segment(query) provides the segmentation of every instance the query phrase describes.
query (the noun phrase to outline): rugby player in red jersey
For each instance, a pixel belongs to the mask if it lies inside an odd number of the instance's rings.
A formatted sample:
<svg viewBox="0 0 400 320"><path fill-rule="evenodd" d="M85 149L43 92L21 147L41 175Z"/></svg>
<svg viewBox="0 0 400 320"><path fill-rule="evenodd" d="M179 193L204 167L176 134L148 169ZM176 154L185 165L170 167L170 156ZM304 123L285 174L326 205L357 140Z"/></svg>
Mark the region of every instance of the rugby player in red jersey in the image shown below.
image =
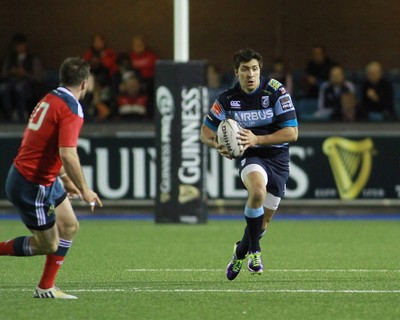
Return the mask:
<svg viewBox="0 0 400 320"><path fill-rule="evenodd" d="M79 134L84 121L84 116L79 100L85 96L90 70L87 62L80 58L71 57L64 60L60 68L60 86L45 96L37 105L31 115L24 133L21 145L8 174L6 182L6 194L8 199L16 208L23 222L31 232L32 236L22 236L0 243L0 255L17 256L25 256L46 255L46 260L42 277L34 293L34 298L53 298L76 299L73 295L66 294L54 285L56 275L72 243L73 238L78 230L79 225L67 194L76 194L90 205L93 212L95 205L103 206L101 201L96 193L89 188L85 180L81 167L77 151L77 146ZM63 182L63 187L57 178L58 176Z"/></svg>

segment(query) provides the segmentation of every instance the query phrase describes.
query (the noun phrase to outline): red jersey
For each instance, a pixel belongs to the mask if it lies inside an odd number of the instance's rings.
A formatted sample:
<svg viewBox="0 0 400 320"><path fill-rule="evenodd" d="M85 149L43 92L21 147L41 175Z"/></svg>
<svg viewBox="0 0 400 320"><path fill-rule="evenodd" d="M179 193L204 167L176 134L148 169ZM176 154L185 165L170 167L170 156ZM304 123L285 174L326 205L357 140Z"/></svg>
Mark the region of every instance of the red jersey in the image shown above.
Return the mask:
<svg viewBox="0 0 400 320"><path fill-rule="evenodd" d="M146 113L148 98L146 95L140 95L135 97L131 97L127 95L119 95L117 98L117 102L119 114L122 115L136 114L145 115Z"/></svg>
<svg viewBox="0 0 400 320"><path fill-rule="evenodd" d="M138 54L132 51L130 54L130 58L132 66L140 72L141 76L145 79L154 78L156 61L158 60L158 56L154 53L148 50L146 50L146 51L140 54Z"/></svg>
<svg viewBox="0 0 400 320"><path fill-rule="evenodd" d="M100 58L101 64L105 67L110 71L110 75L113 75L117 69L117 65L116 61L117 59L117 55L113 49L109 48L104 48L100 53ZM83 57L83 59L89 62L91 58L95 53L93 49L89 49L91 50L86 51Z"/></svg>
<svg viewBox="0 0 400 320"><path fill-rule="evenodd" d="M50 185L57 177L61 168L62 164L59 154L59 147L77 147L78 139L83 123L83 111L81 106L69 90L63 87L59 87L46 95L36 106L31 115L27 126L24 132L22 142L17 155L14 161L14 165L23 176L29 181L46 186Z"/></svg>

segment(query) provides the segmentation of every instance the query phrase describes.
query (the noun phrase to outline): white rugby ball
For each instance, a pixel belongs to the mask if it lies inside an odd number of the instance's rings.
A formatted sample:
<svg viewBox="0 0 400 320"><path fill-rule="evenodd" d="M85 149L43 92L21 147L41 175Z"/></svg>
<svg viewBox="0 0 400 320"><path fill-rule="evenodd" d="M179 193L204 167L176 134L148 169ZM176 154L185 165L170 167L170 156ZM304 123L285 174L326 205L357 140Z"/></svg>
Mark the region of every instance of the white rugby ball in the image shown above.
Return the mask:
<svg viewBox="0 0 400 320"><path fill-rule="evenodd" d="M244 152L243 145L239 144L239 140L237 138L238 133L241 129L240 125L236 121L232 119L222 120L219 125L217 133L218 139L218 143L219 143L225 146L228 152L232 158L236 158L242 156Z"/></svg>

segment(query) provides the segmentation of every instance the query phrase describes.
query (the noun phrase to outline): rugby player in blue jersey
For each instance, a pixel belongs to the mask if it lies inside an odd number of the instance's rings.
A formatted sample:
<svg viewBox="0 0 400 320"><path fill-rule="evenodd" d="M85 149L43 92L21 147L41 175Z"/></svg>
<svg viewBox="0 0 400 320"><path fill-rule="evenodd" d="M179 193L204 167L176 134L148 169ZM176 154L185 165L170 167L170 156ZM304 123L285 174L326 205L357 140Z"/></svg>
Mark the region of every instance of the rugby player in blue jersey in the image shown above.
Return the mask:
<svg viewBox="0 0 400 320"><path fill-rule="evenodd" d="M251 49L244 49L235 53L233 60L234 70L238 81L236 85L219 95L205 118L201 130L201 141L210 147L215 148L222 156L230 158L225 147L218 143L216 134L219 123L226 118L231 118L237 121L243 129L240 133L240 139L246 152L237 160L239 172L244 185L248 192L248 198L244 211L246 226L242 240L235 243L234 253L226 271L228 280L234 280L241 270L244 259L248 256L248 269L253 274L260 274L264 271L261 256L260 240L278 207L281 199L284 195L286 185L289 175L289 143L297 141L298 136L297 119L295 109L290 96L283 85L274 79L267 79L261 76L261 70L263 63L262 55Z"/></svg>

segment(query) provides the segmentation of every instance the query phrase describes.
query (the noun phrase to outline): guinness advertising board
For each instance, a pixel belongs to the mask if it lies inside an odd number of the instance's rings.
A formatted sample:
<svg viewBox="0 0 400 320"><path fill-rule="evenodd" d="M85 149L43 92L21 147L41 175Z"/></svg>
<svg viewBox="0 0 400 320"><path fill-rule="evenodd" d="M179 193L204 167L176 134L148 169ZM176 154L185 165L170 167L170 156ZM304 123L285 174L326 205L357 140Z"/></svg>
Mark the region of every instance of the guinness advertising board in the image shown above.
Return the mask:
<svg viewBox="0 0 400 320"><path fill-rule="evenodd" d="M205 203L206 193L210 200L224 199L227 205L232 200L241 200L245 205L247 193L244 189L237 171L235 162L222 158L215 149L208 150L208 154L202 153L208 158L202 163L208 167L201 173L203 177L199 183L194 173L192 179L181 179L179 168L187 167L171 165L171 180L165 171L166 178L162 181L166 185L160 186L161 179L156 177L156 173L161 174L160 161L157 157L155 141L159 139L154 133L138 136L122 137L83 136L78 143L78 150L83 170L89 186L97 192L105 204L110 200L117 204L118 200L129 201L134 213L135 206L145 202L152 208L158 197L167 197L162 192L169 192L176 205L168 201L162 202L157 209L164 208L176 216L167 218L180 222L180 212L186 213L194 221L205 221ZM349 201L378 200L390 203L400 201L400 163L398 151L400 135L376 135L338 136L322 134L318 136L303 136L290 147L291 164L284 202L292 200L304 200L304 203L310 203L314 200L340 200ZM21 142L21 137L3 135L0 139L0 200L5 201L5 180L10 166ZM179 184L192 185L192 181L199 192L203 192L201 196L187 202L186 193L180 193ZM170 152L167 148L164 152L171 157L171 163L180 163L181 157L173 143ZM181 133L174 133L181 143ZM201 189L207 183L207 192ZM197 173L196 168L187 171ZM198 206L192 210L194 203ZM103 210L107 210L106 204Z"/></svg>
<svg viewBox="0 0 400 320"><path fill-rule="evenodd" d="M205 181L205 175L207 163L207 150L200 140L200 130L204 116L208 108L208 93L206 75L206 62L194 61L183 63L162 60L157 63L156 70L155 94L156 110L156 138L155 142L157 158L156 181L156 195L155 218L156 222L165 222L202 223L206 222L207 215Z"/></svg>

